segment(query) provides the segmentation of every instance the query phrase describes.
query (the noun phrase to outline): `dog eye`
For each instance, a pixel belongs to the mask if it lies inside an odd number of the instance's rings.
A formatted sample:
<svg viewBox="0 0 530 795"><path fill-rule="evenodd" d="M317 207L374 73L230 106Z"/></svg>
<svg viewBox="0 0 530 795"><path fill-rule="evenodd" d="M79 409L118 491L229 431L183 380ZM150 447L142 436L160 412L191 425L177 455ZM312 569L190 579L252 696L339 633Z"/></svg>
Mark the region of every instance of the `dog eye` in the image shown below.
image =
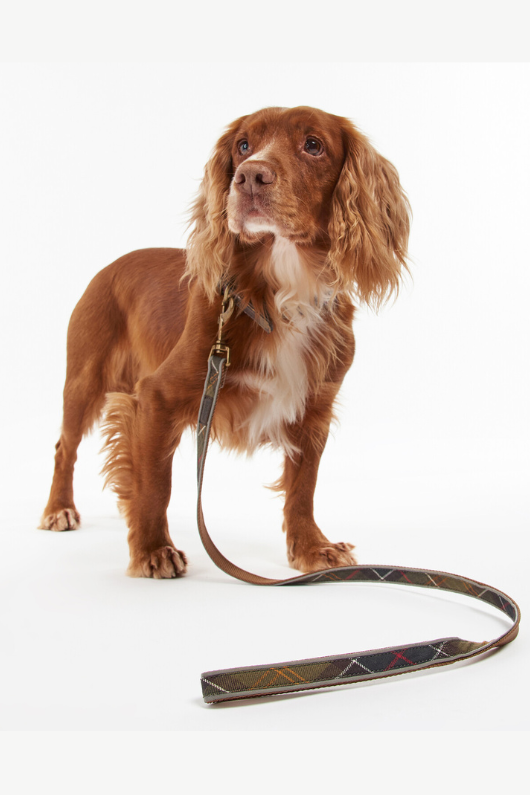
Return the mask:
<svg viewBox="0 0 530 795"><path fill-rule="evenodd" d="M241 141L240 141L238 145L238 149L239 153L243 155L247 153L249 148L249 144L247 140L246 139Z"/></svg>
<svg viewBox="0 0 530 795"><path fill-rule="evenodd" d="M312 155L317 155L321 153L323 149L321 142L317 139L313 137L308 137L305 142L305 148L304 146L306 152Z"/></svg>

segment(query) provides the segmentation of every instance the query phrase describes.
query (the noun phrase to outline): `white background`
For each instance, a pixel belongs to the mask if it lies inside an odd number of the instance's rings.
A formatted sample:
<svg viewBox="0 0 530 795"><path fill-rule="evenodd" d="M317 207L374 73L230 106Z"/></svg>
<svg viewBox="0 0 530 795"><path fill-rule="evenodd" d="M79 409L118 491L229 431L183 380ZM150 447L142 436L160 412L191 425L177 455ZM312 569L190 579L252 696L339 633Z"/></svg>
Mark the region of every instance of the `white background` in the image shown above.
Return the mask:
<svg viewBox="0 0 530 795"><path fill-rule="evenodd" d="M450 729L471 721L476 729L528 729L528 713L520 690L529 647L524 627L518 642L478 662L354 687L211 708L202 704L198 674L203 670L351 651L453 635L479 640L501 634L507 623L479 605L390 586L271 589L243 586L217 571L201 549L196 529L193 443L188 438L175 456L174 492L168 515L174 540L190 557L189 574L180 581L128 580L126 531L110 493L101 494L97 434L82 443L76 476L76 501L84 522L80 532L56 534L35 530L48 493L60 424L66 329L71 310L95 272L125 252L147 246L183 246L186 238L184 216L214 142L231 119L267 105L310 105L351 118L398 169L415 213L410 244L412 275L397 302L376 316L361 308L355 323L358 353L341 395L340 425L326 448L317 493L316 518L330 539L355 542L360 562L418 566L453 571L496 585L528 607L528 296L529 66L513 64L311 64L100 64L10 65L1 69L0 214L2 229L2 500L0 541L2 669L0 727L10 729L196 729L201 730L336 729ZM279 457L265 451L248 462L212 450L205 483L205 516L217 544L234 561L266 576L287 576L279 500L260 487L278 476Z"/></svg>

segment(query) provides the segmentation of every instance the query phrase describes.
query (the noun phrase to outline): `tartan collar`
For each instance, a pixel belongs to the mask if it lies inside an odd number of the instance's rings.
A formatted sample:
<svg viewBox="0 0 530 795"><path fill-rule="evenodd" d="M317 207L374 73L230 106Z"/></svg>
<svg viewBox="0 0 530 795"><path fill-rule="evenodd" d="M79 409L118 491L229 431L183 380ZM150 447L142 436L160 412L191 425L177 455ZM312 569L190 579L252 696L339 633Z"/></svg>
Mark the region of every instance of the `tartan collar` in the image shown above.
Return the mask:
<svg viewBox="0 0 530 795"><path fill-rule="evenodd" d="M235 304L242 312L250 317L267 333L271 333L274 328L272 321L265 305L264 312L260 313L256 311L251 301L246 304L242 297L237 293L235 277L222 279L219 283L219 291L220 295L226 298L232 298ZM328 308L336 304L337 300L336 298L325 301L322 306ZM315 303L317 306L317 298L315 298ZM287 321L287 318L282 318Z"/></svg>
<svg viewBox="0 0 530 795"><path fill-rule="evenodd" d="M237 293L235 279L231 278L220 281L219 287L220 294L226 298L232 298L235 305L253 320L267 333L273 332L273 324L265 307L264 313L260 313L255 310L251 301L245 305L241 296Z"/></svg>

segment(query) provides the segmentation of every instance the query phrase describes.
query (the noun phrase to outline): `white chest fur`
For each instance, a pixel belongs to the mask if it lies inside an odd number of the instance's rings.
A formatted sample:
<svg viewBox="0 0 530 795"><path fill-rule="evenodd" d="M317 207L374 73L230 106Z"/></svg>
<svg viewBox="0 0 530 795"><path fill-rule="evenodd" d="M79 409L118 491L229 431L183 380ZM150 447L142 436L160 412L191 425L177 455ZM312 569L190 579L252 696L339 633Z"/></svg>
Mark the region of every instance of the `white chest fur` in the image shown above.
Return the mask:
<svg viewBox="0 0 530 795"><path fill-rule="evenodd" d="M272 251L271 266L272 275L280 286L275 295L275 303L278 315L284 318L284 322L277 324L273 332L276 338L271 352L264 355L259 373L241 373L238 378L240 386L255 393L255 401L242 429L246 432L249 450L262 443L269 443L284 450L291 457L297 449L288 438L285 430L287 425L303 418L308 392L308 361L310 348L317 342L319 328L322 323L319 296L315 296L315 284L310 282L295 245L277 235Z"/></svg>

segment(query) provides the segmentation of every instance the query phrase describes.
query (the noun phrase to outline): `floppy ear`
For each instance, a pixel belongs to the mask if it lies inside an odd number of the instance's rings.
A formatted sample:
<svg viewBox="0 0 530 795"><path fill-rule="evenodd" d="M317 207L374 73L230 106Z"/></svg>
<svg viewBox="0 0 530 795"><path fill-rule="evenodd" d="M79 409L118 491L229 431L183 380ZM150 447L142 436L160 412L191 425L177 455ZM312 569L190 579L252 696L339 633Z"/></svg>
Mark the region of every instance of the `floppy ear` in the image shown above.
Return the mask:
<svg viewBox="0 0 530 795"><path fill-rule="evenodd" d="M245 115L232 123L218 141L210 159L206 165L204 175L198 195L190 209L190 225L193 229L189 237L186 252L187 263L186 275L199 280L210 300L214 300L218 292L218 284L231 259L234 242L233 235L228 231L226 208L227 199L231 181L233 175L231 154L233 138Z"/></svg>
<svg viewBox="0 0 530 795"><path fill-rule="evenodd" d="M406 258L410 221L410 205L400 184L398 174L393 165L379 154L362 134L348 121L344 120L343 134L346 154L342 170L333 194L328 231L331 243L328 261L336 277L337 288L351 291L360 299L376 309L398 290L403 270L408 271Z"/></svg>

